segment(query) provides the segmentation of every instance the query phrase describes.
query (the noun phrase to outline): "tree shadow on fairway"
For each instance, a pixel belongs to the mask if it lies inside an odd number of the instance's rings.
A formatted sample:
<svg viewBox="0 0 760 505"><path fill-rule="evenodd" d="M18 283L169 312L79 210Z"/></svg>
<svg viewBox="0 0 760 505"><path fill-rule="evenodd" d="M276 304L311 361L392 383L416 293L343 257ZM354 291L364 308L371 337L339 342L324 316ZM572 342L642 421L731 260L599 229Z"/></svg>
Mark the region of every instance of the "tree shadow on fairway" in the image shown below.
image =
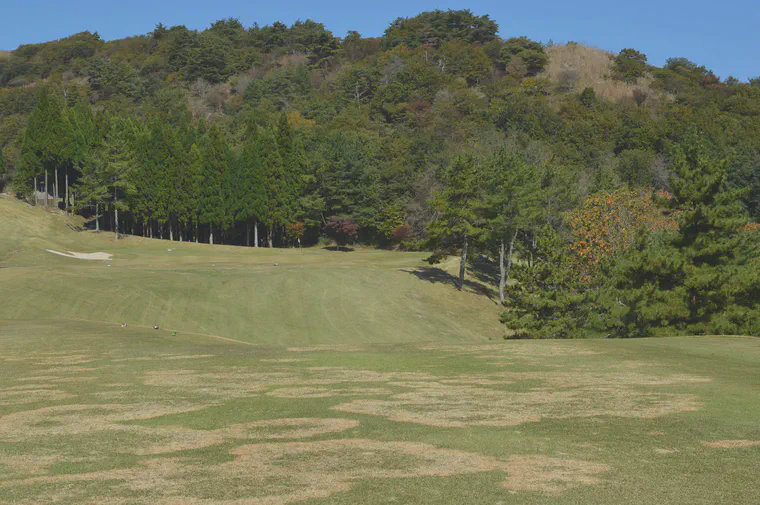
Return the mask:
<svg viewBox="0 0 760 505"><path fill-rule="evenodd" d="M326 250L336 252L353 252L354 248L346 246L328 246L323 248Z"/></svg>
<svg viewBox="0 0 760 505"><path fill-rule="evenodd" d="M468 264L467 273L473 275L479 282L494 286L498 285L499 279L499 267L498 262L483 256L477 256L470 266Z"/></svg>
<svg viewBox="0 0 760 505"><path fill-rule="evenodd" d="M458 277L447 272L442 269L434 267L418 267L415 269L403 269L400 271L413 275L419 279L433 283L447 284L457 288L459 279ZM465 278L463 289L465 291L486 297L494 303L498 305L498 300L494 289L480 283ZM468 267L468 274L473 274L472 269ZM480 278L476 273L476 278Z"/></svg>

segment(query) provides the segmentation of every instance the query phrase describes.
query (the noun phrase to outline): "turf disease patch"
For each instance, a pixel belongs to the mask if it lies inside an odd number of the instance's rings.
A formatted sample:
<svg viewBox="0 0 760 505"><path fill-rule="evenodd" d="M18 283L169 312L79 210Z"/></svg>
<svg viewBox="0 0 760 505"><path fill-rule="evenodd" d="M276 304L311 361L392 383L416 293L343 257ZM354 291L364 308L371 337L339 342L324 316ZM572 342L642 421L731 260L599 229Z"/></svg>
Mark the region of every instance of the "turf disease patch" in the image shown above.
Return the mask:
<svg viewBox="0 0 760 505"><path fill-rule="evenodd" d="M703 446L704 445L711 448L730 449L740 449L756 447L760 447L760 440L718 440L716 441L703 442Z"/></svg>
<svg viewBox="0 0 760 505"><path fill-rule="evenodd" d="M606 416L641 418L652 418L673 413L699 410L703 406L696 395L645 391L636 386L650 386L700 382L708 379L689 376L652 377L639 374L599 374L583 372L532 372L511 374L493 374L483 377L484 381L501 378L511 382L518 382L523 380L542 381L542 385L527 391L513 391L482 387L470 384L416 381L412 382L390 382L394 386L411 388L411 391L396 394L388 399L359 399L333 407L337 411L383 416L396 421L444 427L487 426L510 426L539 421L544 418L561 419Z"/></svg>
<svg viewBox="0 0 760 505"><path fill-rule="evenodd" d="M369 479L404 479L422 477L445 477L495 471L505 474L503 486L513 491L558 493L576 486L600 483L599 475L608 469L606 465L577 460L567 460L534 455L512 456L506 460L464 451L438 448L429 444L413 442L388 442L363 439L345 439L308 442L283 442L244 445L231 450L232 461L206 466L197 466L194 460L178 458L147 459L132 468L66 475L43 475L22 479L0 482L0 489L22 486L55 486L57 498L70 501L75 498L82 485L89 482L96 483L100 494L117 500L126 493L144 492L145 498L133 498L129 503L243 505L282 505L310 499L328 498L336 494L350 491L355 483ZM215 499L202 498L214 494ZM294 423L304 420L290 420Z"/></svg>
<svg viewBox="0 0 760 505"><path fill-rule="evenodd" d="M528 491L549 493L557 495L575 486L597 484L601 481L598 475L609 470L608 465L585 461L569 459L561 459L538 455L514 455L508 459L509 476L503 483L503 487L516 491Z"/></svg>

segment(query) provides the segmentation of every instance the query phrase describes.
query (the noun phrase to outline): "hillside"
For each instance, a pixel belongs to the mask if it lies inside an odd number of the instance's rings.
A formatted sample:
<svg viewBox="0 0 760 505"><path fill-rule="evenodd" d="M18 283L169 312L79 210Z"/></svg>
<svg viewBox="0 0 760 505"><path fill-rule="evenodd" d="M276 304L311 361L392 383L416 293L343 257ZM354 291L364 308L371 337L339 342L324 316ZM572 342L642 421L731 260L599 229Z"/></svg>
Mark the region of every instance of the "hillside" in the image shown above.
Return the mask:
<svg viewBox="0 0 760 505"><path fill-rule="evenodd" d="M315 20L245 26L235 17L216 21L202 31L158 24L151 33L109 42L88 31L47 43L21 45L0 62L0 183L18 199L31 202L42 193L53 196L36 202L71 211L110 232L144 237L232 245L280 247L356 245L436 253L431 259L459 256L458 288L486 285L506 310L500 317L518 335L547 338L713 334L760 334L757 307L760 201L760 80L721 79L701 64L674 55L661 68L650 64L647 55L631 47L609 52L575 43L547 44L516 34L501 35L495 19L466 10L436 10L393 21L381 37L368 38L352 31L339 38ZM664 261L668 268L650 268Z"/></svg>
<svg viewBox="0 0 760 505"><path fill-rule="evenodd" d="M349 252L332 252L320 248L271 250L162 241L131 237L115 242L111 233L76 232L68 226L79 223L0 197L0 282L5 288L0 291L0 320L81 320L150 327L156 324L168 330L215 335L258 344L337 344L436 341L441 342L487 341L487 337L501 338L505 331L498 323L498 309L487 297L470 292L459 293L453 288L450 274L424 266L425 254L386 252L362 248ZM114 255L110 261L92 261L62 257L46 251L93 253L101 251Z"/></svg>

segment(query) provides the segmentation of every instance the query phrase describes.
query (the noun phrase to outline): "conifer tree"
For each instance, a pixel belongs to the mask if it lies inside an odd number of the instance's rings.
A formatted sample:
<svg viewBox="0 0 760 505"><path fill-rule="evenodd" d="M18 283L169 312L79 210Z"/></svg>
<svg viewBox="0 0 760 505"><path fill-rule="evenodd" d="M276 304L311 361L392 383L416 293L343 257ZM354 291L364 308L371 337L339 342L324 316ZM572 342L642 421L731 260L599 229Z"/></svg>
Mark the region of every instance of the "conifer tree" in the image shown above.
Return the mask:
<svg viewBox="0 0 760 505"><path fill-rule="evenodd" d="M445 188L436 195L434 205L439 215L430 225L428 231L431 237L437 241L439 247L456 243L461 249L458 282L458 289L463 290L468 250L473 240L481 231L482 219L477 211L481 204L476 159L471 155L460 155L446 169L443 177Z"/></svg>
<svg viewBox="0 0 760 505"><path fill-rule="evenodd" d="M702 141L693 137L684 146L676 148L673 158L672 198L665 201L678 222L678 230L656 234L641 232L635 243L610 269L611 287L600 300L607 311L606 324L612 333L619 336L641 336L671 334L739 333L756 335L760 333L758 298L760 294L759 250L760 235L747 229L748 221L740 202L741 190L729 190L726 186L726 162L710 158Z"/></svg>
<svg viewBox="0 0 760 505"><path fill-rule="evenodd" d="M485 178L483 186L484 192L482 208L484 219L482 238L486 245L498 250L500 272L499 285L499 294L501 303L505 303L505 288L513 261L516 240L521 230L525 232L535 222L541 203L540 175L537 168L526 163L518 154L506 151L503 147L485 164Z"/></svg>
<svg viewBox="0 0 760 505"><path fill-rule="evenodd" d="M199 181L200 185L199 189L200 219L201 224L209 225L209 243L214 244L214 230L223 223L225 211L224 182L225 172L228 166L229 157L227 147L221 129L212 123L204 140L202 152L202 163Z"/></svg>

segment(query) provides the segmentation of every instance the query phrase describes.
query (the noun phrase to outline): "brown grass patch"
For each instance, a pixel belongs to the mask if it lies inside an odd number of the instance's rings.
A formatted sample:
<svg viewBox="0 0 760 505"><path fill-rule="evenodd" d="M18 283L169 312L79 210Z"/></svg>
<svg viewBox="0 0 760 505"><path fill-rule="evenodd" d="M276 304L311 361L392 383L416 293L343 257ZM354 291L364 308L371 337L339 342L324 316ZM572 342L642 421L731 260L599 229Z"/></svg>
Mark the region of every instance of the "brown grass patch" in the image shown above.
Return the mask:
<svg viewBox="0 0 760 505"><path fill-rule="evenodd" d="M259 421L232 426L218 431L228 437L239 439L290 439L309 438L325 434L342 432L359 426L359 421L341 418L285 418Z"/></svg>
<svg viewBox="0 0 760 505"><path fill-rule="evenodd" d="M5 390L0 391L0 403L7 405L21 405L39 402L58 401L73 398L75 395L56 389L41 389Z"/></svg>
<svg viewBox="0 0 760 505"><path fill-rule="evenodd" d="M150 503L183 505L211 503L206 499L195 496L196 491L207 497L211 488L217 497L213 503L235 505L276 505L327 497L350 490L357 480L377 478L443 477L507 469L507 465L498 459L467 452L438 448L424 443L392 442L355 439L309 442L269 443L243 446L232 450L234 461L206 467L198 467L178 459L152 459L143 461L135 468L69 475L41 476L0 483L0 488L46 484L54 484L61 499L69 499L76 496L78 485L85 482L98 482L98 488L103 495L118 499L121 491L149 491ZM229 482L235 482L234 494L230 496Z"/></svg>
<svg viewBox="0 0 760 505"><path fill-rule="evenodd" d="M416 372L379 372L338 367L317 367L280 369L275 371L252 372L240 367L223 369L226 371L202 373L192 370L184 370L148 372L144 384L169 388L178 392L191 392L198 394L224 398L238 398L261 392L271 387L308 385L309 388L344 383L368 383L387 382L397 380L432 380L437 378L429 374Z"/></svg>
<svg viewBox="0 0 760 505"><path fill-rule="evenodd" d="M390 382L395 386L411 388L413 391L393 395L390 399L369 399L355 400L332 408L343 412L378 415L397 421L444 427L489 426L512 426L548 418L560 419L605 416L642 418L651 418L673 413L699 410L701 404L695 395L668 393L646 392L636 389L635 385L657 385L696 382L703 382L701 378L688 376L652 377L633 374L608 374L545 372L489 374L513 380L543 380L545 385L528 392L519 392L437 382Z"/></svg>
<svg viewBox="0 0 760 505"><path fill-rule="evenodd" d="M267 395L280 398L319 398L353 396L365 396L388 395L393 394L392 390L385 388L364 388L360 387L348 388L339 388L341 389L322 387L295 387L291 388L281 388L268 392Z"/></svg>
<svg viewBox="0 0 760 505"><path fill-rule="evenodd" d="M441 449L429 444L409 442L387 442L363 439L348 439L310 442L286 442L245 445L229 451L235 460L215 465L197 466L197 461L169 458L143 460L133 468L64 475L44 475L46 465L53 461L38 460L28 469L44 474L22 479L0 481L0 488L29 488L34 485L54 485L57 500L76 503L85 482L96 482L99 494L117 504L136 491L148 493L145 499L128 502L173 505L282 505L311 499L328 498L336 494L350 491L356 482L367 479L393 479L423 477L445 477L495 471L508 473L502 485L510 490L542 492L557 494L572 487L599 483L598 475L608 470L606 465L577 460L552 458L544 456L512 456L506 462L493 457L451 449ZM332 428L346 429L345 419L279 419L248 424L248 428L298 427L313 426L314 422L335 422ZM98 497L92 503L105 503Z"/></svg>
<svg viewBox="0 0 760 505"><path fill-rule="evenodd" d="M43 381L47 381L60 379L61 378L58 376L45 375L47 376L34 376L19 378L15 379L16 382L24 382Z"/></svg>
<svg viewBox="0 0 760 505"><path fill-rule="evenodd" d="M352 345L317 345L315 346L310 346L288 347L286 351L293 352L360 352L369 350L365 347Z"/></svg>
<svg viewBox="0 0 760 505"><path fill-rule="evenodd" d="M541 492L556 495L568 489L582 485L598 484L601 480L596 476L609 470L608 465L579 460L554 458L538 455L515 455L508 458L509 476L503 483L503 487L516 491L524 491Z"/></svg>
<svg viewBox="0 0 760 505"><path fill-rule="evenodd" d="M261 359L260 362L283 363L295 363L311 361L311 359L307 358L284 358L280 359Z"/></svg>
<svg viewBox="0 0 760 505"><path fill-rule="evenodd" d="M716 441L703 442L704 446L712 448L731 449L740 449L756 447L760 447L760 440L718 440Z"/></svg>
<svg viewBox="0 0 760 505"><path fill-rule="evenodd" d="M654 452L658 454L665 455L675 453L679 451L675 449L656 448L655 447Z"/></svg>
<svg viewBox="0 0 760 505"><path fill-rule="evenodd" d="M94 360L90 355L80 354L70 354L68 355L57 355L37 361L36 364L46 366L75 365L88 363Z"/></svg>
<svg viewBox="0 0 760 505"><path fill-rule="evenodd" d="M0 454L0 477L4 478L11 477L26 477L30 475L39 475L48 473L49 468L62 460L60 455L29 455L7 456Z"/></svg>
<svg viewBox="0 0 760 505"><path fill-rule="evenodd" d="M149 356L114 359L110 361L117 362L142 361L186 360L195 359L203 359L216 357L216 355L211 354L181 355L168 354L164 355Z"/></svg>
<svg viewBox="0 0 760 505"><path fill-rule="evenodd" d="M150 419L156 417L198 410L206 406L179 406L152 404L117 404L90 405L78 404L47 407L33 410L16 412L0 417L0 440L9 441L23 441L34 438L43 438L53 436L66 436L110 430L125 430L131 427L119 423ZM141 427L135 427L139 429L146 429Z"/></svg>
<svg viewBox="0 0 760 505"><path fill-rule="evenodd" d="M89 367L67 366L60 366L41 370L42 373L49 373L47 374L56 373L79 373L99 370L103 367Z"/></svg>

